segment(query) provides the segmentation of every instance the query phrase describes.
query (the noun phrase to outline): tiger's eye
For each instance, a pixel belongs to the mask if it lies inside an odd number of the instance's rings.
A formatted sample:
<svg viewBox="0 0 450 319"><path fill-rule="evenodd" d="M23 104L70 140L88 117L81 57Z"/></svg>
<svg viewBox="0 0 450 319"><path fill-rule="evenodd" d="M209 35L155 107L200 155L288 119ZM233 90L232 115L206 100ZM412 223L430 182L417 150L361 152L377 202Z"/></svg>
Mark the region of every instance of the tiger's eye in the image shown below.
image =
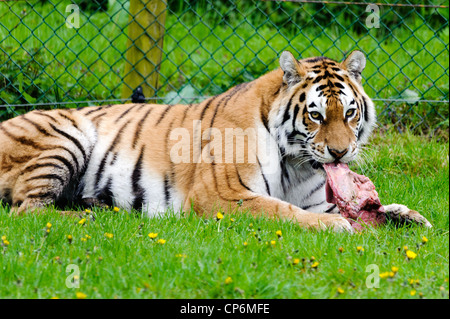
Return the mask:
<svg viewBox="0 0 450 319"><path fill-rule="evenodd" d="M354 115L356 109L349 109L348 111L347 109L346 116L348 118Z"/></svg>
<svg viewBox="0 0 450 319"><path fill-rule="evenodd" d="M322 119L322 115L318 112L316 111L312 111L314 112L310 112L310 116L314 119L316 120L320 120Z"/></svg>

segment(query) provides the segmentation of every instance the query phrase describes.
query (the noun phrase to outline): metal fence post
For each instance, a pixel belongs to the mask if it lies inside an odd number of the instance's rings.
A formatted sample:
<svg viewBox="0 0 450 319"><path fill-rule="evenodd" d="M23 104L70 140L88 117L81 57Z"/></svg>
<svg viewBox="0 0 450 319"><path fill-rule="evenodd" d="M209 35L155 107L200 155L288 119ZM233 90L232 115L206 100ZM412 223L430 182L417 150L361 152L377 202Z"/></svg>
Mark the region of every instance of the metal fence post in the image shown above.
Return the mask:
<svg viewBox="0 0 450 319"><path fill-rule="evenodd" d="M166 13L167 5L166 0L130 0L130 5L129 9L130 15L130 20L128 28L128 35L127 48L125 56L125 65L123 78L124 82L122 93L122 98L129 98L135 88L141 85L143 89L143 94L147 97L151 97L155 95L158 85L159 71L163 50L163 40L165 28Z"/></svg>

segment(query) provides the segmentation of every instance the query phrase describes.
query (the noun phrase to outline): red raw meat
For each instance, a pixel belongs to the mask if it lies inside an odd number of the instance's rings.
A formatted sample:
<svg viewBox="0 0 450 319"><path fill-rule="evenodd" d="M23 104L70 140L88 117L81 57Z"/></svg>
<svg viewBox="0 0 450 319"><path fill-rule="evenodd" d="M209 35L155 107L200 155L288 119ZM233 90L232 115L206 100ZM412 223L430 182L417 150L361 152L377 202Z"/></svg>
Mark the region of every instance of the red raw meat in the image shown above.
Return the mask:
<svg viewBox="0 0 450 319"><path fill-rule="evenodd" d="M327 175L326 196L327 202L336 204L338 207L342 216L348 219L353 228L360 231L364 229L363 225L368 224L373 226L377 226L385 223L386 219L385 211L379 200L374 184L365 176L357 174L349 169L347 164L339 163L330 163L323 165Z"/></svg>

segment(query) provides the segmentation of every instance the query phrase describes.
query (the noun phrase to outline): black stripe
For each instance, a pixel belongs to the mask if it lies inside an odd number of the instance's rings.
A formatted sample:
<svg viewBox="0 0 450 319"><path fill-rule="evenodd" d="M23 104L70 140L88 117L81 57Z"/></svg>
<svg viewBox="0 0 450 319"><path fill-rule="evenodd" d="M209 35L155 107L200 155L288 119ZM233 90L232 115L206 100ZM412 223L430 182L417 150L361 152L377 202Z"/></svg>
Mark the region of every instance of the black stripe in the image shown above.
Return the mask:
<svg viewBox="0 0 450 319"><path fill-rule="evenodd" d="M274 92L273 96L274 96L278 95L281 89L281 84L279 88L278 86L278 89Z"/></svg>
<svg viewBox="0 0 450 319"><path fill-rule="evenodd" d="M164 190L165 202L165 206L166 208L169 207L170 199L170 190L169 177L166 173L164 180Z"/></svg>
<svg viewBox="0 0 450 319"><path fill-rule="evenodd" d="M257 159L260 170L262 176L265 184L266 190L269 196L271 196L270 188L267 180L262 170L261 164L258 157L257 158Z"/></svg>
<svg viewBox="0 0 450 319"><path fill-rule="evenodd" d="M291 133L287 135L288 143L293 144L298 144L296 143L304 144L304 142L300 140L296 140L294 143L293 139L294 139L296 135L300 135L304 137L305 138L307 138L307 136L306 134L299 131L295 129L291 132Z"/></svg>
<svg viewBox="0 0 450 319"><path fill-rule="evenodd" d="M134 136L132 146L133 144L133 148L135 148L137 143L137 141L140 136L141 130L142 132L143 124L144 122L149 115L152 110L152 108L149 108L149 109L144 115L139 122L136 127L136 130Z"/></svg>
<svg viewBox="0 0 450 319"><path fill-rule="evenodd" d="M142 147L139 157L135 165L131 178L131 180L133 191L134 196L133 203L132 207L137 210L141 210L142 208L143 203L144 199L145 191L140 185L141 177L142 163L144 151L144 147Z"/></svg>
<svg viewBox="0 0 450 319"><path fill-rule="evenodd" d="M51 134L44 128L40 125L29 119L25 117L25 115L21 118L33 126L41 133L46 136L54 136Z"/></svg>
<svg viewBox="0 0 450 319"><path fill-rule="evenodd" d="M248 190L252 192L254 192L246 185L245 184L242 180L238 171L236 167L236 174L237 174L240 185L247 189Z"/></svg>
<svg viewBox="0 0 450 319"><path fill-rule="evenodd" d="M191 108L192 104L188 104L190 105L185 106L185 111L184 109L182 120L180 126L183 127L184 122L187 115L189 109Z"/></svg>
<svg viewBox="0 0 450 319"><path fill-rule="evenodd" d="M72 141L75 144L82 154L84 159L86 159L86 153L83 147L79 141L77 139L63 131L58 129L54 125L50 123L51 128L61 135Z"/></svg>
<svg viewBox="0 0 450 319"><path fill-rule="evenodd" d="M34 164L26 167L21 171L20 175L21 175L28 172L33 171L40 168L47 167L51 167L59 169L63 169L63 167L53 163L44 163L42 164Z"/></svg>
<svg viewBox="0 0 450 319"><path fill-rule="evenodd" d="M27 179L26 182L33 180L42 179L55 179L59 180L63 185L64 183L64 181L62 177L56 174L44 174L42 175L34 176Z"/></svg>
<svg viewBox="0 0 450 319"><path fill-rule="evenodd" d="M293 97L293 95L286 106L284 113L283 118L281 125L282 125L287 121L289 120L290 116L289 112L291 105Z"/></svg>
<svg viewBox="0 0 450 319"><path fill-rule="evenodd" d="M268 124L268 120L266 116L264 115L262 107L261 108L260 114L261 120L262 122L267 131L270 133L270 130Z"/></svg>
<svg viewBox="0 0 450 319"><path fill-rule="evenodd" d="M207 102L203 109L202 110L199 120L202 121L207 109L208 109L212 102L217 98L219 97L217 96L213 96L215 97L210 98Z"/></svg>
<svg viewBox="0 0 450 319"><path fill-rule="evenodd" d="M304 91L303 94L302 92L299 98L299 102L304 102L306 97L306 95Z"/></svg>
<svg viewBox="0 0 450 319"><path fill-rule="evenodd" d="M292 123L292 124L294 131L296 127L295 124L299 111L299 106L297 103L294 108L294 111Z"/></svg>
<svg viewBox="0 0 450 319"><path fill-rule="evenodd" d="M318 191L325 185L326 181L325 180L321 182L308 193L304 198L305 199L309 198L311 196L316 192Z"/></svg>
<svg viewBox="0 0 450 319"><path fill-rule="evenodd" d="M8 137L21 144L29 146L35 149L41 150L45 150L48 149L48 148L37 143L33 140L28 139L24 137L18 137L9 132L4 126L0 124L0 128Z"/></svg>
<svg viewBox="0 0 450 319"><path fill-rule="evenodd" d="M117 123L127 114L134 108L139 104L135 104L129 107L129 108L119 115L120 116L116 118L115 123Z"/></svg>
<svg viewBox="0 0 450 319"><path fill-rule="evenodd" d="M325 77L321 76L318 76L314 79L313 84L314 84L319 82Z"/></svg>
<svg viewBox="0 0 450 319"><path fill-rule="evenodd" d="M334 75L339 81L344 82L344 78L337 74L334 74Z"/></svg>
<svg viewBox="0 0 450 319"><path fill-rule="evenodd" d="M311 207L320 205L324 203L326 201L322 201L322 202L314 204L304 206L300 207L305 210Z"/></svg>
<svg viewBox="0 0 450 319"><path fill-rule="evenodd" d="M56 119L48 114L43 112L43 111L38 110L34 112L36 113L35 114L43 116L48 118L59 125L60 125L60 122Z"/></svg>
<svg viewBox="0 0 450 319"><path fill-rule="evenodd" d="M11 161L15 163L23 163L27 162L33 158L33 156L17 156L17 157L12 155L8 155L10 161Z"/></svg>
<svg viewBox="0 0 450 319"><path fill-rule="evenodd" d="M80 169L77 157L73 152L65 147L61 146L57 147L54 147L62 149L67 152L71 155L72 159L76 166L77 173L80 173ZM85 163L85 161L83 161L83 166Z"/></svg>
<svg viewBox="0 0 450 319"><path fill-rule="evenodd" d="M90 110L88 112L84 114L86 116L96 112L102 110L103 107L101 106L98 107Z"/></svg>
<svg viewBox="0 0 450 319"><path fill-rule="evenodd" d="M94 122L98 120L98 119L102 117L106 114L107 114L107 112L103 112L98 114L92 118L91 119L92 122Z"/></svg>
<svg viewBox="0 0 450 319"><path fill-rule="evenodd" d="M52 192L47 192L43 193L31 194L27 193L26 197L31 199L40 198L45 198L52 197L50 198L54 199L56 198L56 194Z"/></svg>
<svg viewBox="0 0 450 319"><path fill-rule="evenodd" d="M78 129L78 126L74 119L71 118L66 115L61 111L58 112L59 116L60 116L67 120L71 122L74 127Z"/></svg>
<svg viewBox="0 0 450 319"><path fill-rule="evenodd" d="M119 130L109 148L105 153L103 158L100 163L96 175L95 184L97 189L103 173L106 163L107 158L110 152L112 152L117 144L118 143L120 142L121 136L125 128L130 122L130 120L128 120Z"/></svg>
<svg viewBox="0 0 450 319"><path fill-rule="evenodd" d="M96 196L101 202L106 204L107 205L112 206L113 204L113 198L114 196L111 190L112 190L112 178L110 177L107 182L104 188L100 191L96 192Z"/></svg>
<svg viewBox="0 0 450 319"><path fill-rule="evenodd" d="M328 86L324 84L325 85L321 85L316 88L316 91L320 91L326 88Z"/></svg>
<svg viewBox="0 0 450 319"><path fill-rule="evenodd" d="M63 163L68 169L70 173L70 177L72 178L74 174L74 169L71 163L65 158L61 156L57 155L52 155L54 156L48 156L41 158L39 158L39 160L44 159L52 159L57 160Z"/></svg>
<svg viewBox="0 0 450 319"><path fill-rule="evenodd" d="M166 107L164 111L162 113L155 125L158 125L162 120L168 112L172 107L172 105L166 105Z"/></svg>
<svg viewBox="0 0 450 319"><path fill-rule="evenodd" d="M344 87L341 83L337 82L335 82L334 85L339 88L342 89L344 89Z"/></svg>
<svg viewBox="0 0 450 319"><path fill-rule="evenodd" d="M363 104L364 107L363 112L364 119L367 123L369 120L369 114L368 109L367 102L364 96L362 96Z"/></svg>
<svg viewBox="0 0 450 319"><path fill-rule="evenodd" d="M213 116L211 119L210 127L213 127L215 118L217 114L219 108L222 104L222 102L224 106L222 107L226 107L226 106L232 97L236 95L239 91L246 87L248 83L244 83L239 85L234 88L221 99L216 106Z"/></svg>

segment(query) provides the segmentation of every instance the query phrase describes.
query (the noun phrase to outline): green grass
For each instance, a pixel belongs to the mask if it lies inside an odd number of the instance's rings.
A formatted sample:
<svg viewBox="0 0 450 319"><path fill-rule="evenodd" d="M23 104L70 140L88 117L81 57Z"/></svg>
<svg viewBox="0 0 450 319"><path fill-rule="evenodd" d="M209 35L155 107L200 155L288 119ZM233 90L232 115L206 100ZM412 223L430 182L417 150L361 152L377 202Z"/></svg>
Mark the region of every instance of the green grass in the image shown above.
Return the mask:
<svg viewBox="0 0 450 319"><path fill-rule="evenodd" d="M416 226L395 228L392 224L355 235L305 230L292 223L252 217L248 215L225 216L221 221L200 218L190 213L181 218L169 213L163 217L151 219L122 211L94 210L95 221L88 217L84 225L79 224L79 218L62 217L50 208L47 214L10 217L8 209L0 207L0 236L5 236L10 245L1 247L0 298L76 298L76 292L82 292L89 298L382 298L448 298L449 258L449 176L448 145L407 134L399 134L376 135L367 149L364 163L354 164L353 169L370 177L377 187L382 203L402 203L421 212L433 225L432 230ZM399 267L394 277L380 278L379 288L367 288L368 265L378 265L380 273L391 271L391 267ZM66 267L72 264L78 266L80 271L80 288L66 288L65 280L72 272L66 273ZM417 254L416 259L408 260L403 249L405 245ZM147 236L150 232L159 233L154 241ZM166 244L158 244L156 239L166 239ZM52 225L47 235L46 226L49 221ZM282 230L282 238L277 238L277 230ZM226 277L231 277L232 283L225 284ZM364 247L364 252L357 252L357 246ZM113 233L113 238L106 238L105 233ZM69 234L74 238L70 244L67 238ZM299 264L293 265L294 259L299 259ZM423 235L429 240L422 244ZM92 237L82 242L86 235ZM338 293L338 288L343 289L343 294ZM411 279L419 282L409 283Z"/></svg>

